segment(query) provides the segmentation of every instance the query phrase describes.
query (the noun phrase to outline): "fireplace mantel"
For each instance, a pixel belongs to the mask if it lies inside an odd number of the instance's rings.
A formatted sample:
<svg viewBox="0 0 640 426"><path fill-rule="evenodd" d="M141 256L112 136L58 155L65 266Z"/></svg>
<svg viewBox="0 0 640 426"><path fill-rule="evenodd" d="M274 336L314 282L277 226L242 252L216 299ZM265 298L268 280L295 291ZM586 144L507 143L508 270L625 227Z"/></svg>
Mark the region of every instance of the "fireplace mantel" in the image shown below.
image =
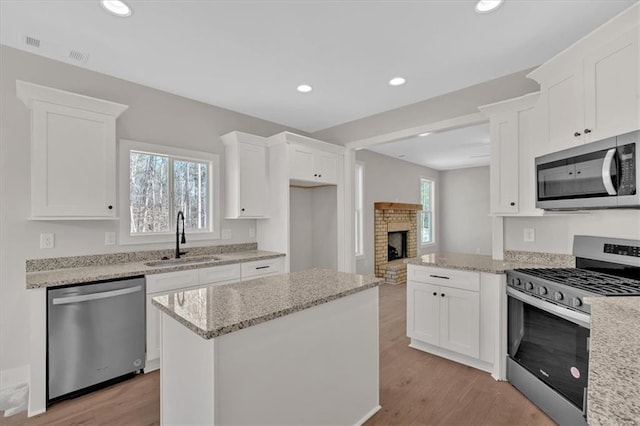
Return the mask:
<svg viewBox="0 0 640 426"><path fill-rule="evenodd" d="M418 211L422 211L423 206L419 204L400 203L394 202L377 202L373 204L375 210L401 210Z"/></svg>

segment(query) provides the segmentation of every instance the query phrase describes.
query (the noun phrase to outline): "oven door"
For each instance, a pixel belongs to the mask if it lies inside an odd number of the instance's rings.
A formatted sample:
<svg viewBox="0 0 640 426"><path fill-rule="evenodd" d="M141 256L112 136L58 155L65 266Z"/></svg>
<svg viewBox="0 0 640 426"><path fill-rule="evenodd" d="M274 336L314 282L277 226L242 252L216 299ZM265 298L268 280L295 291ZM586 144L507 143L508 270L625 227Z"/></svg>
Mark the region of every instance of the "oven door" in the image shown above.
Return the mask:
<svg viewBox="0 0 640 426"><path fill-rule="evenodd" d="M526 294L508 287L508 355L510 359L573 405L584 415L586 411L586 394L588 375L588 350L590 331L590 316Z"/></svg>

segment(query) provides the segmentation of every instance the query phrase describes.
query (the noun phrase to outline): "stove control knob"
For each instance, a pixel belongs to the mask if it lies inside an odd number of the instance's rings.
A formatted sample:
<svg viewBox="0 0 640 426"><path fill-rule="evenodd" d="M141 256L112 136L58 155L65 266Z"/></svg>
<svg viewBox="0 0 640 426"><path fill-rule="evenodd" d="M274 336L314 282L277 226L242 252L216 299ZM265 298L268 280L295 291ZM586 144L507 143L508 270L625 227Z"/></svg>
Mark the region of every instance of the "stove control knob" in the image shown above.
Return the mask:
<svg viewBox="0 0 640 426"><path fill-rule="evenodd" d="M538 291L539 295L546 295L547 293L547 288L543 286L542 286L538 288Z"/></svg>
<svg viewBox="0 0 640 426"><path fill-rule="evenodd" d="M582 301L578 298L577 297L572 299L571 303L573 307L580 307L582 305Z"/></svg>
<svg viewBox="0 0 640 426"><path fill-rule="evenodd" d="M521 286L521 280L518 278L514 278L513 281L512 281L515 286Z"/></svg>
<svg viewBox="0 0 640 426"><path fill-rule="evenodd" d="M527 282L525 286L526 290L533 290L534 286L533 283L529 282Z"/></svg>
<svg viewBox="0 0 640 426"><path fill-rule="evenodd" d="M562 292L557 291L557 292L554 293L554 298L556 301L560 301L564 299L564 296Z"/></svg>

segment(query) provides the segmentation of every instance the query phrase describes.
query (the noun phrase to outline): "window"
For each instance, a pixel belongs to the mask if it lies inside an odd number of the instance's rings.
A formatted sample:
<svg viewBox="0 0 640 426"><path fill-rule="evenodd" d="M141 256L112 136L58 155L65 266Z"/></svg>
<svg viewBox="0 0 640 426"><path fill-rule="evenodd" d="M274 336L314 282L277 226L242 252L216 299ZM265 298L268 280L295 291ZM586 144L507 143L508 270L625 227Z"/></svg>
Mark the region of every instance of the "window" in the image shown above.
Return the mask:
<svg viewBox="0 0 640 426"><path fill-rule="evenodd" d="M433 232L434 222L433 208L434 200L434 182L425 178L421 178L420 183L421 202L423 211L422 214L420 232L420 242L424 245L434 243L434 236Z"/></svg>
<svg viewBox="0 0 640 426"><path fill-rule="evenodd" d="M123 140L120 147L120 212L121 218L120 235L121 243L140 243L171 241L176 230L176 216L181 210L185 217L185 229L190 240L196 240L218 238L218 227L213 225L217 217L218 202L217 198L218 173L218 155Z"/></svg>
<svg viewBox="0 0 640 426"><path fill-rule="evenodd" d="M355 213L355 252L356 256L360 257L364 256L363 227L363 200L364 178L364 163L356 162L355 167L354 194L355 200L354 199Z"/></svg>

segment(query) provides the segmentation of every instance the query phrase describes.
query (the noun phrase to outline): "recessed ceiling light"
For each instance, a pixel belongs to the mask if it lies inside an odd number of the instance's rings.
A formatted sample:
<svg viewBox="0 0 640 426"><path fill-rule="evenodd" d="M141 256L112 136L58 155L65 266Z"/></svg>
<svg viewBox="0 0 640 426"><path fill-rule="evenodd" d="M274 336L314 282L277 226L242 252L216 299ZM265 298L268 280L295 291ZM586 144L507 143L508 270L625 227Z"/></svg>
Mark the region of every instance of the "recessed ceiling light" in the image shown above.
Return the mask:
<svg viewBox="0 0 640 426"><path fill-rule="evenodd" d="M426 132L418 134L419 137L423 137L431 134L431 132Z"/></svg>
<svg viewBox="0 0 640 426"><path fill-rule="evenodd" d="M132 10L127 4L122 1L118 0L101 0L100 3L105 10L114 15L120 17L127 17L132 14Z"/></svg>
<svg viewBox="0 0 640 426"><path fill-rule="evenodd" d="M491 12L495 10L503 4L503 0L479 0L475 7L475 11L480 14L487 13Z"/></svg>
<svg viewBox="0 0 640 426"><path fill-rule="evenodd" d="M402 85L406 83L406 80L402 77L395 77L390 80L389 83L392 86L398 86Z"/></svg>
<svg viewBox="0 0 640 426"><path fill-rule="evenodd" d="M302 84L297 87L297 90L302 93L307 93L313 90L311 86L306 84Z"/></svg>

